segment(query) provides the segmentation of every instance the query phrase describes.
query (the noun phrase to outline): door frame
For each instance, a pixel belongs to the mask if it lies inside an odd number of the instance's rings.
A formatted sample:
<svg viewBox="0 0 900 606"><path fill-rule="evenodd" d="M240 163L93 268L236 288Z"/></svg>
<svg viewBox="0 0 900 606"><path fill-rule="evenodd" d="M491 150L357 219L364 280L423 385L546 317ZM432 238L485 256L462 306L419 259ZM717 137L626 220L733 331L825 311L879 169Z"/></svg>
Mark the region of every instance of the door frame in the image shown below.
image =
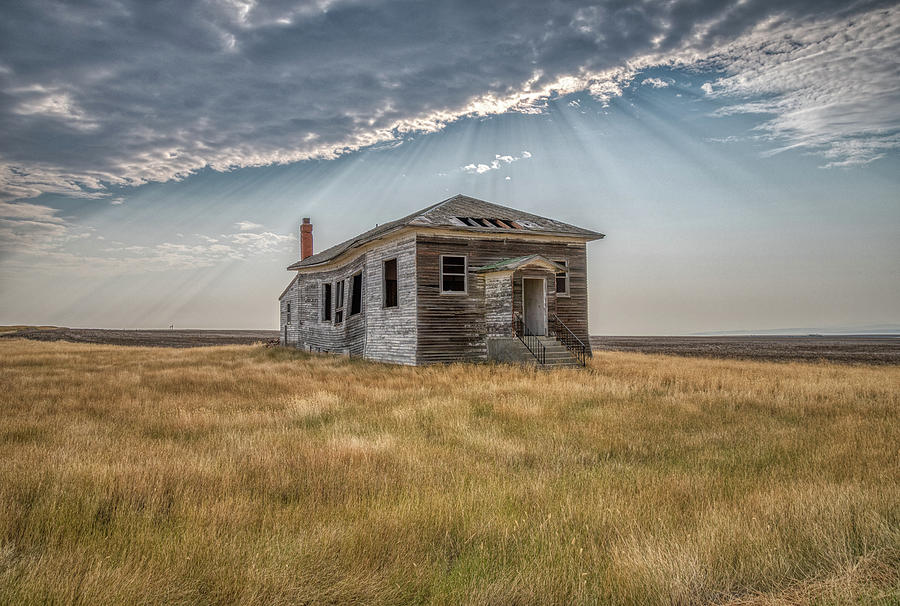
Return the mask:
<svg viewBox="0 0 900 606"><path fill-rule="evenodd" d="M543 311L543 316L542 327L531 327L534 328L542 328L543 332L538 336L547 336L549 328L549 313L547 297L547 277L534 277L522 276L522 303L523 319L527 324L528 318L525 281L528 280L540 281L542 283Z"/></svg>

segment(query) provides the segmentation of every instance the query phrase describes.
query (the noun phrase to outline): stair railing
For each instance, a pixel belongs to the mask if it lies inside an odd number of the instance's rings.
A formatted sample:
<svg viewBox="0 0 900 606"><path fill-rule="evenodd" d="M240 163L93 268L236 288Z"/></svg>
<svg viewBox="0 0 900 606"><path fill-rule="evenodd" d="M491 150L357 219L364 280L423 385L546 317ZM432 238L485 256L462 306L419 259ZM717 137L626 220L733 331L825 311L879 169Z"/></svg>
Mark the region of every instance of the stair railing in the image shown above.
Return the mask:
<svg viewBox="0 0 900 606"><path fill-rule="evenodd" d="M517 311L514 315L514 328L516 337L521 341L541 365L546 364L546 348L535 333L529 327L520 314Z"/></svg>
<svg viewBox="0 0 900 606"><path fill-rule="evenodd" d="M556 314L552 314L550 325L550 330L555 336L572 354L581 366L586 366L587 357L590 357L590 349L560 320Z"/></svg>

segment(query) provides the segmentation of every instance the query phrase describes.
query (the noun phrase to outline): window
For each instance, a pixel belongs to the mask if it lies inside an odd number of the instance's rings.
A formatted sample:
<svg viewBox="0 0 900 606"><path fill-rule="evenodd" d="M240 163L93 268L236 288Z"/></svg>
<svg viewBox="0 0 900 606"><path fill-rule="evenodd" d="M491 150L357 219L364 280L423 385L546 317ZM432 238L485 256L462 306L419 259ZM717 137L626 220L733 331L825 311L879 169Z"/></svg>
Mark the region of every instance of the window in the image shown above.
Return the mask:
<svg viewBox="0 0 900 606"><path fill-rule="evenodd" d="M555 260L556 263L566 268L566 271L556 273L556 291L557 295L563 295L568 296L569 278L567 268L568 268L566 260Z"/></svg>
<svg viewBox="0 0 900 606"><path fill-rule="evenodd" d="M286 323L290 323L291 321L291 304L287 302L286 307Z"/></svg>
<svg viewBox="0 0 900 606"><path fill-rule="evenodd" d="M465 256L442 256L440 272L441 288L441 293L466 293L466 280L467 260Z"/></svg>
<svg viewBox="0 0 900 606"><path fill-rule="evenodd" d="M351 302L350 315L352 316L361 312L362 302L362 275L360 271L352 276L351 291Z"/></svg>
<svg viewBox="0 0 900 606"><path fill-rule="evenodd" d="M383 307L394 307L398 306L398 289L397 266L397 259L385 260L383 266Z"/></svg>
<svg viewBox="0 0 900 606"><path fill-rule="evenodd" d="M336 287L335 296L336 300L335 311L335 323L338 324L343 321L344 309L343 311L344 303L345 280L342 280L336 283Z"/></svg>
<svg viewBox="0 0 900 606"><path fill-rule="evenodd" d="M330 284L323 284L323 296L322 321L331 321L332 297L332 285Z"/></svg>

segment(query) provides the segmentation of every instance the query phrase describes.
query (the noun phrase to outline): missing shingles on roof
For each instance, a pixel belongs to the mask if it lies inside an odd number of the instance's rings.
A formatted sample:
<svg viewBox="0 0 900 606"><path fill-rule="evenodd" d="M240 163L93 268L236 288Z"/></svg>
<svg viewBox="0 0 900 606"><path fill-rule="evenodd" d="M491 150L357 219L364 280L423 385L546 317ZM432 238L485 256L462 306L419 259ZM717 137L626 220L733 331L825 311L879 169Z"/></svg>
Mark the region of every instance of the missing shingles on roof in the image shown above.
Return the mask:
<svg viewBox="0 0 900 606"><path fill-rule="evenodd" d="M518 223L509 219L489 218L465 217L456 217L456 219L466 226L477 227L482 227L508 229L522 229L522 226Z"/></svg>

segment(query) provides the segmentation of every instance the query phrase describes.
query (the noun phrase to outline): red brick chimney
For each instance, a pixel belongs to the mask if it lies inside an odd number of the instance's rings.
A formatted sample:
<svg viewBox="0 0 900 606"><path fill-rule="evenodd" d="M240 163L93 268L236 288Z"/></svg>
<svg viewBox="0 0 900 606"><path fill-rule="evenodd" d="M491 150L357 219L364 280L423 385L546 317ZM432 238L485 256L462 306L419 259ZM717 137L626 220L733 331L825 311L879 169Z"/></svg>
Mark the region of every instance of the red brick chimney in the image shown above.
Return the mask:
<svg viewBox="0 0 900 606"><path fill-rule="evenodd" d="M309 218L303 218L300 228L300 249L301 261L309 257L313 254L313 243L312 226Z"/></svg>

